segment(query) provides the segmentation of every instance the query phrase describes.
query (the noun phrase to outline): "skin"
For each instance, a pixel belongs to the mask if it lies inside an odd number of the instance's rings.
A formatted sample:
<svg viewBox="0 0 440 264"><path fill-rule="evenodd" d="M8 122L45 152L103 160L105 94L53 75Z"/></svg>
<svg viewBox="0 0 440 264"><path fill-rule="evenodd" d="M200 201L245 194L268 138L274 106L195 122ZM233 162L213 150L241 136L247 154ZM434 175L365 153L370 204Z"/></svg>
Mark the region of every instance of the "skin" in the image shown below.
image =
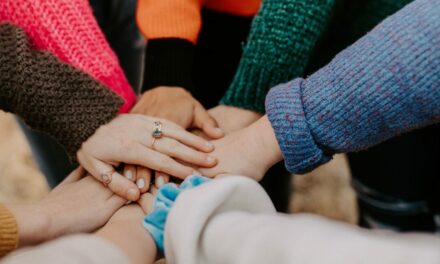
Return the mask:
<svg viewBox="0 0 440 264"><path fill-rule="evenodd" d="M224 135L223 131L219 128L216 121L208 112L191 94L181 87L174 87L160 86L145 92L130 112L133 113L162 118L175 123L185 129L197 129L201 131L211 139L215 139L220 138ZM141 193L145 193L148 189L154 172L155 184L159 189L163 184L169 182L170 175L177 176L172 173L162 170L156 170L153 172L150 168L132 165L126 165L124 168L124 176L137 183ZM196 165L195 163L184 160L183 161ZM145 179L142 181L139 179Z"/></svg>
<svg viewBox="0 0 440 264"><path fill-rule="evenodd" d="M214 149L213 145L207 141L188 132L181 127L167 120L135 114L125 114L117 117L107 124L100 127L82 146L77 155L78 162L92 175L98 180L102 181L101 174L110 174L112 179L108 188L116 194L130 201L138 201L141 192L135 183L142 177L146 186L152 176L146 171L137 175L137 170L132 172L134 177L130 180L115 171L115 167L122 163L137 165L170 174L182 179L193 174L194 169L176 161L178 160L203 167L212 167L218 162L215 158L207 154ZM152 147L152 140L153 124L156 120L162 122L163 137L155 141Z"/></svg>
<svg viewBox="0 0 440 264"><path fill-rule="evenodd" d="M156 260L157 250L154 241L146 229L142 225L142 220L144 216L152 211L154 198L152 194L146 192L141 198L138 203L125 206L117 211L103 228L96 232L96 235L112 243L128 256L133 264L141 264L152 263Z"/></svg>
<svg viewBox="0 0 440 264"><path fill-rule="evenodd" d="M10 204L6 205L11 212L15 217L18 225L19 235L19 247L33 245L67 234L82 232L90 232L95 230L104 225L113 214L126 203L126 200L114 194L91 176L84 177L84 170L80 168L73 172L45 198L41 201L33 204ZM73 210L76 214L71 214Z"/></svg>
<svg viewBox="0 0 440 264"><path fill-rule="evenodd" d="M258 120L262 115L259 113L252 111L236 107L224 105L219 105L213 108L208 111L210 115L214 117L222 130L227 134L231 133L238 130L246 127L252 124Z"/></svg>
<svg viewBox="0 0 440 264"><path fill-rule="evenodd" d="M219 162L215 167L209 168L198 168L202 175L209 177L215 177L224 174L236 174L248 176L258 181L260 181L269 168L278 162L282 160L282 154L275 136L272 126L266 116L262 116L258 121L247 127L229 134L223 138L212 142L215 146L215 150L211 154L217 158Z"/></svg>

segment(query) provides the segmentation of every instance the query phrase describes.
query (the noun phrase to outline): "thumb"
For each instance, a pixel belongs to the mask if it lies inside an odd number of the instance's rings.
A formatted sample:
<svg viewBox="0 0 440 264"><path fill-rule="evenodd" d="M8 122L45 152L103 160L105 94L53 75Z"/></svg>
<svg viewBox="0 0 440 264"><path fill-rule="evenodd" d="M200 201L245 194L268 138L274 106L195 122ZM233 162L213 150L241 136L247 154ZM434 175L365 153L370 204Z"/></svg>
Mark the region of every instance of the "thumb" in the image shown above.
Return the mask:
<svg viewBox="0 0 440 264"><path fill-rule="evenodd" d="M224 132L220 129L216 121L200 103L197 103L196 107L195 105L193 127L197 128L201 130L208 136L213 139L217 139L222 137L224 136Z"/></svg>

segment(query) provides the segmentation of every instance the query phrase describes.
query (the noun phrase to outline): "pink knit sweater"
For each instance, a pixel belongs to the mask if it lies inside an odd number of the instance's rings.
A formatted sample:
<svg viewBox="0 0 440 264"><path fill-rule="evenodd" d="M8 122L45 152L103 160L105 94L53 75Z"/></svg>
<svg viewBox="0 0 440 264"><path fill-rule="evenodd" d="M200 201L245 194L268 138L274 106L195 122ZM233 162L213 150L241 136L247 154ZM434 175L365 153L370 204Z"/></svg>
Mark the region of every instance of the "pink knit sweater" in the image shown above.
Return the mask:
<svg viewBox="0 0 440 264"><path fill-rule="evenodd" d="M51 52L63 61L87 73L107 86L125 100L125 104L121 107L120 112L128 112L137 99L121 68L117 58L107 42L97 23L87 0L0 0L0 22L9 22L21 27L28 35L32 44L38 49Z"/></svg>

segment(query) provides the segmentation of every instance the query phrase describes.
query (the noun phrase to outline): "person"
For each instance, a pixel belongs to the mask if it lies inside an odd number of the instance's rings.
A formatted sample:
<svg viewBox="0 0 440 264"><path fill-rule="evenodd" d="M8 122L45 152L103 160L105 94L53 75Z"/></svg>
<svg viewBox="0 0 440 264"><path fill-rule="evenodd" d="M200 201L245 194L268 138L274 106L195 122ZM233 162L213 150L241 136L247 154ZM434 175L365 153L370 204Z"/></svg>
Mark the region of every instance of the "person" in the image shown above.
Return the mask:
<svg viewBox="0 0 440 264"><path fill-rule="evenodd" d="M0 24L0 108L18 115L31 127L49 134L64 146L69 152L72 159L78 158L79 163L98 180L105 183L112 191L128 200L135 201L139 198L140 192L145 193L149 187L150 178L127 179L117 172L115 167L123 162L164 170L183 178L194 173L193 168L175 161L172 157L191 163L213 166L217 161L207 154L214 148L210 143L165 120L138 115L116 115L122 102L120 98L107 88L86 74L60 61L49 53L35 50L31 47L24 31L12 24ZM153 145L152 138L158 123L163 131L163 138Z"/></svg>
<svg viewBox="0 0 440 264"><path fill-rule="evenodd" d="M440 59L438 44L439 5L437 0L413 2L385 21L364 37L335 57L332 62L306 79L298 78L274 88L270 91L266 101L267 115L249 127L213 142L217 146L213 153L219 160L219 164L211 169L200 169L203 175L214 176L223 173L238 173L260 180L264 173L272 164L284 158L287 168L292 172L300 174L307 172L330 160L333 154L338 153L359 151L406 132L439 122L438 90Z"/></svg>
<svg viewBox="0 0 440 264"><path fill-rule="evenodd" d="M0 263L22 263L26 259L34 263L108 263L153 263L156 257L156 247L150 235L145 231L140 223L144 215L152 210L153 195L149 193L143 194L137 204L126 205L126 200L116 195L97 181L91 175L86 175L84 169L78 168L73 172L41 201L31 204L0 204L0 259ZM95 254L97 249L102 254Z"/></svg>
<svg viewBox="0 0 440 264"><path fill-rule="evenodd" d="M34 263L130 263L134 264L154 263L159 247L164 246L167 263L273 263L288 263L297 262L320 263L324 258L327 263L438 263L440 256L438 249L440 245L440 238L425 234L397 234L367 231L357 227L306 214L288 216L276 213L274 206L261 186L248 177L229 175L212 181L196 176L185 179L184 184L192 185L183 191L175 184L167 184L158 191L154 207L152 195L145 197L142 209L137 205L124 206L116 212L105 226L93 234L68 236L31 248L18 251L6 257L0 263L5 264L25 263L30 261ZM143 220L157 227L165 227L155 231L165 237L164 243L160 242L154 232L147 232L141 224L143 212L152 212ZM151 215L164 216L156 218ZM195 184L189 182L204 182Z"/></svg>
<svg viewBox="0 0 440 264"><path fill-rule="evenodd" d="M135 93L127 80L116 56L98 25L87 0L67 1L7 1L0 2L0 21L11 23L20 27L27 33L32 46L39 50L48 51L64 62L88 74L114 92L123 100L122 104L118 103L119 113L128 113L136 100ZM54 145L43 139L25 129L25 134L29 136L37 159L53 185L60 181L59 176L63 177L76 165L72 157L75 157L77 148L67 149L70 161L64 161L59 157L53 157L53 152L60 153ZM211 130L216 129L210 125L209 115L206 113L199 118L194 126L201 128L206 127ZM59 167L52 162L59 159L61 164L65 164ZM147 174L143 173L140 178L146 179L151 177ZM204 108L199 110L204 113ZM48 158L54 159L48 162Z"/></svg>

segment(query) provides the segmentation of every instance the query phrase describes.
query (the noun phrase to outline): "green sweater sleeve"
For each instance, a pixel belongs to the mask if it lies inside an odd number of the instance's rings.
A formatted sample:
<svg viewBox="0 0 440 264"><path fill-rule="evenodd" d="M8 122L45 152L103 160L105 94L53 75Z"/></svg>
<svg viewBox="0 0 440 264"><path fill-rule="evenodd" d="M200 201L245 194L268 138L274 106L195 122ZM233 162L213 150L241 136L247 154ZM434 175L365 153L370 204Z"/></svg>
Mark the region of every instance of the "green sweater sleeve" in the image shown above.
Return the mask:
<svg viewBox="0 0 440 264"><path fill-rule="evenodd" d="M264 113L264 100L269 89L277 84L282 83L302 75L317 41L324 30L334 5L335 0L316 0L312 1L302 0L265 0L253 22L250 34L244 49L243 55L231 85L220 103Z"/></svg>

